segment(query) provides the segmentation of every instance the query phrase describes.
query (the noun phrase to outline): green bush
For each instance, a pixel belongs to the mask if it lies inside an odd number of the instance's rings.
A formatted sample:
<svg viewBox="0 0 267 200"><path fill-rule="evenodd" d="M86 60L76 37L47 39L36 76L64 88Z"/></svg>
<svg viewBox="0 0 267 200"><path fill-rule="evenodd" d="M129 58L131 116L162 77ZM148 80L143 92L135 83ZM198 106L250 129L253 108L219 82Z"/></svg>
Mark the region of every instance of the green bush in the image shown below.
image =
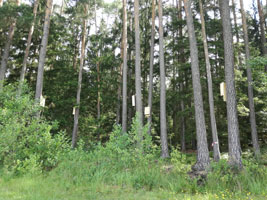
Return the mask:
<svg viewBox="0 0 267 200"><path fill-rule="evenodd" d="M56 123L50 123L41 118L36 117L38 112L41 112L40 106L35 104L32 95L25 86L21 95L17 95L17 87L8 84L0 93L0 164L8 170L18 173L24 173L29 172L38 173L44 170L50 169L56 166L59 159L60 154L67 146L63 133L59 133L53 136L51 134L51 130L56 127Z"/></svg>

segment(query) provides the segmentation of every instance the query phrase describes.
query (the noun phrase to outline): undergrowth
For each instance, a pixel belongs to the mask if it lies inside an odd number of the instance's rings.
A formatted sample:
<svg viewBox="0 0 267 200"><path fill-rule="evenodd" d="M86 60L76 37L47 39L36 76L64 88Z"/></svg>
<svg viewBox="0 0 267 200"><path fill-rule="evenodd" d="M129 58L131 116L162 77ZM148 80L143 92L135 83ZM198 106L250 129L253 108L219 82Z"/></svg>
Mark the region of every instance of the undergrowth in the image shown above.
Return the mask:
<svg viewBox="0 0 267 200"><path fill-rule="evenodd" d="M137 117L133 120L132 128L126 133L122 133L121 126L114 126L114 130L109 136L109 140L104 144L91 144L88 148L88 141L84 142L80 140L77 149L71 149L64 137L63 133L52 135L51 130L55 125L41 118L36 118L36 112L40 112L40 107L33 102L31 93L26 89L22 95L18 97L16 88L7 85L0 96L0 164L1 168L0 189L0 199L17 199L4 192L17 187L25 182L25 186L19 186L14 195L18 193L24 199L102 199L108 199L108 196L121 195L110 199L126 199L119 191L129 192L127 200L137 192L141 196L152 195L147 198L140 197L139 199L185 199L193 197L207 199L267 199L267 188L266 149L262 150L262 159L255 160L251 154L245 154L243 161L244 167L241 172L235 173L228 165L227 160L223 159L219 163L212 162L206 179L199 185L197 179L191 179L188 174L195 160L194 155L184 154L175 148L171 150L171 159L160 159L160 147L153 143L152 138L148 133L148 126L141 127ZM37 188L33 191L31 187L36 184L43 188ZM43 191L54 191L50 194L49 192L43 198Z"/></svg>

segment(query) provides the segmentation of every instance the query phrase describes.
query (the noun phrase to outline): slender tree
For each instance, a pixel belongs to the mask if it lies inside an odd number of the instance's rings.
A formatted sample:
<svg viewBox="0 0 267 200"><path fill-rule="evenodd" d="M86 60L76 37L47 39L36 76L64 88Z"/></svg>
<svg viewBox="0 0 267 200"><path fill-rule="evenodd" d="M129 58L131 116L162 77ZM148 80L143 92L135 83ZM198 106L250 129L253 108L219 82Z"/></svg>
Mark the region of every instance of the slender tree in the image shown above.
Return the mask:
<svg viewBox="0 0 267 200"><path fill-rule="evenodd" d="M7 40L5 44L4 51L2 56L0 72L0 90L2 90L3 84L3 80L4 82L7 66L9 55L10 49L12 42L16 26L16 22L17 22L16 18L14 19L13 19L9 28L7 39ZM20 0L16 0L16 5L19 6L20 4ZM2 1L1 5L1 7L3 3Z"/></svg>
<svg viewBox="0 0 267 200"><path fill-rule="evenodd" d="M181 118L181 126L180 139L181 151L186 151L185 133L186 127L186 120L184 115L182 115ZM181 22L183 20L182 9L182 1L184 0L180 0L177 2L178 10L178 18ZM182 94L184 91L184 73L182 73L182 70L180 70L179 75L182 79L182 80L179 85L179 89ZM179 61L184 64L185 62L184 52L184 48L182 47L183 48L179 48ZM180 41L182 40L183 36L183 25L180 23L178 30L179 37L181 38ZM182 114L183 112L184 114L185 106L184 99L182 97L180 104ZM176 122L177 121L173 122L176 123Z"/></svg>
<svg viewBox="0 0 267 200"><path fill-rule="evenodd" d="M249 65L247 65L247 70L248 90L249 105L250 113L250 121L251 127L252 141L255 155L258 156L260 153L260 149L258 141L258 137L256 123L255 110L253 96L254 98L253 91L253 81L251 69ZM240 0L240 4L242 17L243 30L244 34L245 52L246 56L246 60L249 60L250 58L249 42L248 37L247 25L246 18L246 14L244 8L243 0Z"/></svg>
<svg viewBox="0 0 267 200"><path fill-rule="evenodd" d="M141 127L143 124L142 101L141 82L141 75L140 56L140 36L139 17L139 0L134 0L134 12L135 36L135 79L136 97L136 110L139 120L139 122L141 123Z"/></svg>
<svg viewBox="0 0 267 200"><path fill-rule="evenodd" d="M116 124L120 124L121 120L121 102L122 90L121 85L122 81L122 77L123 63L121 63L118 67L118 83L117 98L117 102L116 117ZM121 52L123 52L123 48L122 47L123 45L121 44ZM123 60L123 56L121 54L121 56Z"/></svg>
<svg viewBox="0 0 267 200"><path fill-rule="evenodd" d="M259 15L260 23L261 37L261 41L262 55L265 55L263 56L267 55L266 40L265 32L264 23L265 22L264 17L261 1L259 0L257 0L258 11ZM266 66L266 70L267 72L267 68Z"/></svg>
<svg viewBox="0 0 267 200"><path fill-rule="evenodd" d="M235 0L232 0L233 18L234 16L234 29L236 38L237 46L238 46L240 42L239 33L237 21L236 9L236 5ZM238 65L241 65L241 60L242 62L241 56L241 52L242 51L238 50L237 51L238 56L237 57Z"/></svg>
<svg viewBox="0 0 267 200"><path fill-rule="evenodd" d="M201 20L202 34L204 50L205 55L206 67L207 76L208 88L209 103L210 111L210 116L212 132L213 144L213 152L214 152L213 156L215 161L219 161L220 159L220 154L218 137L216 121L214 107L213 87L212 81L211 70L211 66L209 56L207 40L206 32L205 28L205 24L203 8L202 0L199 0L200 12Z"/></svg>
<svg viewBox="0 0 267 200"><path fill-rule="evenodd" d="M3 5L3 0L0 0L0 9ZM0 56L2 53L2 48L0 46ZM1 28L0 31L2 32Z"/></svg>
<svg viewBox="0 0 267 200"><path fill-rule="evenodd" d="M97 113L98 125L98 129L100 125L100 123L99 119L100 121L101 111L101 104L100 100L101 102L100 86L100 62L98 59L96 64L97 66L97 92L98 90L97 95ZM96 0L94 2L95 6L94 4L95 14L95 32L97 35L98 30L97 21L97 5ZM97 54L97 58L101 57L100 56L100 49L98 49ZM101 48L100 45L99 48Z"/></svg>
<svg viewBox="0 0 267 200"><path fill-rule="evenodd" d="M163 16L162 18L163 13L162 4L162 0L159 0L158 3L159 23L159 50L160 70L160 120L161 140L161 146L162 150L161 155L164 158L169 157L168 147L167 136L166 114L166 85L165 74L164 55L163 36Z"/></svg>
<svg viewBox="0 0 267 200"><path fill-rule="evenodd" d="M223 29L224 51L225 71L226 87L227 103L226 101L227 107L228 133L228 137L229 159L229 164L236 167L240 169L242 168L241 153L240 141L239 134L239 129L237 111L236 95L235 86L234 64L233 53L233 40L231 26L230 15L229 0L220 0L220 7L222 22Z"/></svg>
<svg viewBox="0 0 267 200"><path fill-rule="evenodd" d="M193 168L194 170L198 171L205 170L209 165L209 154L206 133L206 129L205 122L203 105L202 90L200 82L199 62L198 57L198 50L196 40L194 27L192 14L191 7L191 0L184 0L184 5L186 14L186 18L188 31L190 45L191 67L192 71L193 89L194 98L195 112L196 127L197 137L197 162Z"/></svg>
<svg viewBox="0 0 267 200"><path fill-rule="evenodd" d="M27 65L27 61L31 45L32 36L34 31L35 22L36 20L37 10L39 2L39 0L35 0L34 5L33 11L33 15L34 17L32 22L31 25L28 35L27 43L25 52L22 66L20 77L20 85L19 94L20 92L22 83L24 82L25 76Z"/></svg>
<svg viewBox="0 0 267 200"><path fill-rule="evenodd" d="M72 137L72 148L75 148L77 143L78 131L79 109L80 111L80 100L82 81L82 72L84 63L85 55L85 49L86 31L87 21L86 17L83 20L83 25L82 36L81 43L82 41L81 48L80 63L78 79L78 84L77 93L75 110L74 117L74 123ZM86 4L84 9L85 15L86 16L88 11L88 5Z"/></svg>
<svg viewBox="0 0 267 200"><path fill-rule="evenodd" d="M149 77L149 90L148 101L148 105L150 109L149 117L148 118L149 130L149 134L151 134L152 118L152 108L153 90L153 75L154 57L154 53L155 29L155 0L152 0L152 22L151 33L150 50L150 60Z"/></svg>
<svg viewBox="0 0 267 200"><path fill-rule="evenodd" d="M123 43L122 41L123 45L123 94L122 113L122 131L125 132L127 131L127 74L128 69L127 64L127 1L125 0L123 0Z"/></svg>
<svg viewBox="0 0 267 200"><path fill-rule="evenodd" d="M50 22L51 13L52 13L53 0L47 0L46 3L45 19L43 29L43 34L41 43L41 47L39 57L38 69L37 78L36 88L35 97L36 102L40 102L40 98L42 94L43 86L44 65L45 63L46 53L48 41L49 32Z"/></svg>

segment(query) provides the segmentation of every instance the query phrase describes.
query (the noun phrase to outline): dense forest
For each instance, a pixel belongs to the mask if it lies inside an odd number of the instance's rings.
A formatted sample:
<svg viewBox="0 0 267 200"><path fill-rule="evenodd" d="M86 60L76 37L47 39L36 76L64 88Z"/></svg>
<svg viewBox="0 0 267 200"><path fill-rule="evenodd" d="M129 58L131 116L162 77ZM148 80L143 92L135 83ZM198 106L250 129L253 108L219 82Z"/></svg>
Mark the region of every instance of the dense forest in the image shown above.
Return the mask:
<svg viewBox="0 0 267 200"><path fill-rule="evenodd" d="M259 0L111 0L65 0L59 1L45 0L0 0L0 199L263 199L267 198L267 39L267 2Z"/></svg>

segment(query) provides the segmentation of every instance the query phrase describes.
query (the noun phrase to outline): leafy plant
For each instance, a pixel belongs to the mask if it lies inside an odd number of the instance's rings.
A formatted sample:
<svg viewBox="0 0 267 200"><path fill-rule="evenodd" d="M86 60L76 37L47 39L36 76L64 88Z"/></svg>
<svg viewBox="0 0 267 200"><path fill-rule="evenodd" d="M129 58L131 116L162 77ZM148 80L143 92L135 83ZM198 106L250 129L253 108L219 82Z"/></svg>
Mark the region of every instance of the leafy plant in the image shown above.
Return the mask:
<svg viewBox="0 0 267 200"><path fill-rule="evenodd" d="M51 169L57 165L60 153L67 148L67 143L64 137L64 133L61 132L52 136L51 134L51 130L56 128L58 124L49 122L42 118L36 117L37 113L42 111L41 110L40 106L35 104L31 94L25 86L23 92L19 97L17 93L17 87L8 84L0 93L0 163L8 169L18 173L33 172Z"/></svg>

